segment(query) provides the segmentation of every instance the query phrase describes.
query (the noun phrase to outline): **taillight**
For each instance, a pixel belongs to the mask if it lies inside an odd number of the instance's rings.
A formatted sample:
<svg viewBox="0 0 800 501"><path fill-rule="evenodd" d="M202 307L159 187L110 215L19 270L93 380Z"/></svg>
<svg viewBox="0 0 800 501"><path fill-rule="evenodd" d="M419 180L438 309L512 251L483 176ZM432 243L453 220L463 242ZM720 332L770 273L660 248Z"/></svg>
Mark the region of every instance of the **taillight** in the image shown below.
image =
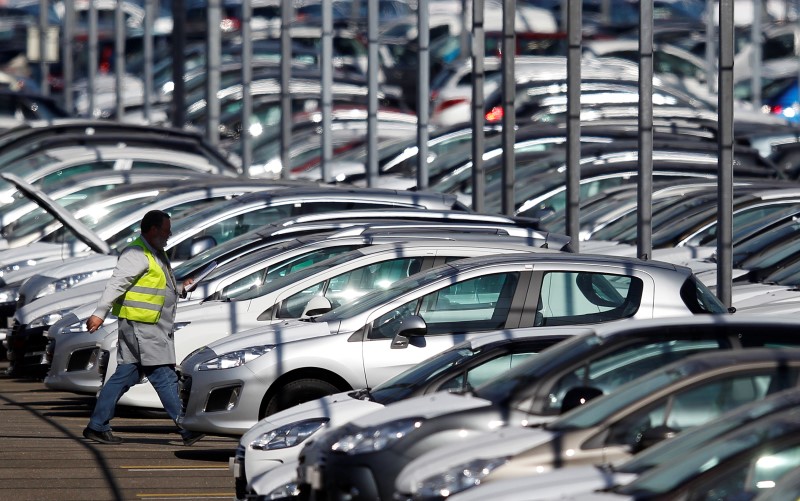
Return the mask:
<svg viewBox="0 0 800 501"><path fill-rule="evenodd" d="M494 106L490 111L485 114L485 120L488 122L499 122L503 117L504 113L503 108L499 106Z"/></svg>
<svg viewBox="0 0 800 501"><path fill-rule="evenodd" d="M241 24L240 20L236 18L232 17L221 19L220 24L220 28L222 32L229 33L239 31Z"/></svg>

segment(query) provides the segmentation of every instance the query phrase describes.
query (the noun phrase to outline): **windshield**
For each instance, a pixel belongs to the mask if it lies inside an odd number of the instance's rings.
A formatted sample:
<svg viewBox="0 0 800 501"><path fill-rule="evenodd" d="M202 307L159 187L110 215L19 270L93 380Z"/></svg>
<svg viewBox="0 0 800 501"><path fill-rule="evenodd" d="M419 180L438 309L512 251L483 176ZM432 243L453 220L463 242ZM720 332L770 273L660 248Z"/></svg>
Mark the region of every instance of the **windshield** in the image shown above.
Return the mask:
<svg viewBox="0 0 800 501"><path fill-rule="evenodd" d="M384 405L401 400L410 396L415 389L450 368L464 363L482 352L481 348L474 350L468 346L452 348L432 357L421 363L414 366L391 379L375 387L370 393L372 399L376 402Z"/></svg>
<svg viewBox="0 0 800 501"><path fill-rule="evenodd" d="M633 458L614 468L615 472L639 474L656 466L676 462L697 449L702 445L728 432L739 428L750 422L785 409L797 406L800 402L800 396L795 388L774 395L774 396L725 414L721 417L697 427L681 432L680 437L674 440L667 440L636 454Z"/></svg>
<svg viewBox="0 0 800 501"><path fill-rule="evenodd" d="M629 495L647 494L651 495L668 494L699 474L725 462L729 459L748 450L759 451L759 445L783 438L792 433L797 433L797 417L800 409L792 409L780 415L763 422L755 423L718 441L713 442L695 450L693 454L685 455L678 461L650 470L631 483L614 490L620 494Z"/></svg>
<svg viewBox="0 0 800 501"><path fill-rule="evenodd" d="M615 390L601 399L597 399L582 406L545 426L549 430L560 430L583 429L595 426L604 421L614 414L660 389L669 385L687 375L685 370L674 369L667 371L660 371L643 376L635 380L635 384L628 384Z"/></svg>
<svg viewBox="0 0 800 501"><path fill-rule="evenodd" d="M257 290L265 290L268 284L287 276L291 274L291 282L296 280L299 270L310 268L319 263L328 260L334 256L353 250L361 246L353 244L342 244L319 249L315 249L290 256L262 267L228 285L214 295L212 299L229 300L238 300ZM270 256L281 253L283 249L278 252L270 252ZM263 257L258 261L264 261ZM322 268L328 268L327 264Z"/></svg>
<svg viewBox="0 0 800 501"><path fill-rule="evenodd" d="M602 339L593 334L588 334L574 337L561 342L552 347L545 350L535 358L486 383L475 390L475 395L481 398L489 400L496 404L507 402L514 398L517 392L529 386L535 381L557 368L561 367L566 361L585 358L603 343Z"/></svg>
<svg viewBox="0 0 800 501"><path fill-rule="evenodd" d="M444 265L425 272L415 274L407 278L393 282L390 289L372 291L349 303L344 304L327 313L316 318L317 322L329 322L344 318L350 318L358 315L403 296L427 283L431 283L443 278L451 276L455 273L455 269L448 265Z"/></svg>
<svg viewBox="0 0 800 501"><path fill-rule="evenodd" d="M237 291L232 290L228 293L227 298L233 301L242 301L260 297L273 291L281 289L293 283L299 282L333 267L347 263L363 254L355 252L349 252L326 260L318 264L297 271L288 276L276 277L274 281Z"/></svg>

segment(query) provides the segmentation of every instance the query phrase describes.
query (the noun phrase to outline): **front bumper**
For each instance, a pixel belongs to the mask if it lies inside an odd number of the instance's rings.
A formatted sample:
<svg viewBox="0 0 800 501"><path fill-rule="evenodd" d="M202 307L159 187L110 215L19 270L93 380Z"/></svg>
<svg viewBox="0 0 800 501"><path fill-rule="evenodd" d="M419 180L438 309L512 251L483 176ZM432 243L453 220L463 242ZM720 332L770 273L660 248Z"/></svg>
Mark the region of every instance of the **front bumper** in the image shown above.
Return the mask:
<svg viewBox="0 0 800 501"><path fill-rule="evenodd" d="M241 436L258 421L259 412L266 388L246 366L229 369L184 372L182 366L180 370L180 391L185 413L181 425L188 430L211 434Z"/></svg>
<svg viewBox="0 0 800 501"><path fill-rule="evenodd" d="M102 385L102 380L95 365L98 353L96 353L98 337L96 333L80 332L82 333L61 334L51 338L46 349L46 355L50 360L49 372L44 381L46 387L56 390L90 394L95 395Z"/></svg>

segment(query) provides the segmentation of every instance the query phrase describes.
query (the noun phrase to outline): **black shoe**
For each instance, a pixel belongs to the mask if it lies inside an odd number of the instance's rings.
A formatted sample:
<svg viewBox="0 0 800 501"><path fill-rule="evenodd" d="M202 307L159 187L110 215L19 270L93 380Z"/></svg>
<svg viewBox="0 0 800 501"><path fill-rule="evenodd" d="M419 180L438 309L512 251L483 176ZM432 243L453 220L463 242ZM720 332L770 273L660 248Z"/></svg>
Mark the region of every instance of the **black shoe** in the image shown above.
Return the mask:
<svg viewBox="0 0 800 501"><path fill-rule="evenodd" d="M206 436L204 434L196 432L191 432L191 434L186 436L182 436L183 446L191 446Z"/></svg>
<svg viewBox="0 0 800 501"><path fill-rule="evenodd" d="M83 431L83 436L88 439L104 444L117 445L122 443L123 439L119 437L114 436L111 431L99 432L87 427Z"/></svg>

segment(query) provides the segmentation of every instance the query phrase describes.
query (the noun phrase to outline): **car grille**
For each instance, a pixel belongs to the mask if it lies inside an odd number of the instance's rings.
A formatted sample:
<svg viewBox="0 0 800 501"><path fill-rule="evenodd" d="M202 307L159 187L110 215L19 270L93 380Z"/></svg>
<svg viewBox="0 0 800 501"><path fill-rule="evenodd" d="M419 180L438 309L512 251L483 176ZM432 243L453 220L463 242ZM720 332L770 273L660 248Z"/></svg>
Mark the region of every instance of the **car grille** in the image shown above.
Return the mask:
<svg viewBox="0 0 800 501"><path fill-rule="evenodd" d="M184 412L186 411L188 404L191 391L192 381L192 377L179 372L179 394Z"/></svg>
<svg viewBox="0 0 800 501"><path fill-rule="evenodd" d="M101 380L105 380L106 372L107 372L110 355L109 351L103 350L99 350L97 362L97 367L99 375L100 373Z"/></svg>

